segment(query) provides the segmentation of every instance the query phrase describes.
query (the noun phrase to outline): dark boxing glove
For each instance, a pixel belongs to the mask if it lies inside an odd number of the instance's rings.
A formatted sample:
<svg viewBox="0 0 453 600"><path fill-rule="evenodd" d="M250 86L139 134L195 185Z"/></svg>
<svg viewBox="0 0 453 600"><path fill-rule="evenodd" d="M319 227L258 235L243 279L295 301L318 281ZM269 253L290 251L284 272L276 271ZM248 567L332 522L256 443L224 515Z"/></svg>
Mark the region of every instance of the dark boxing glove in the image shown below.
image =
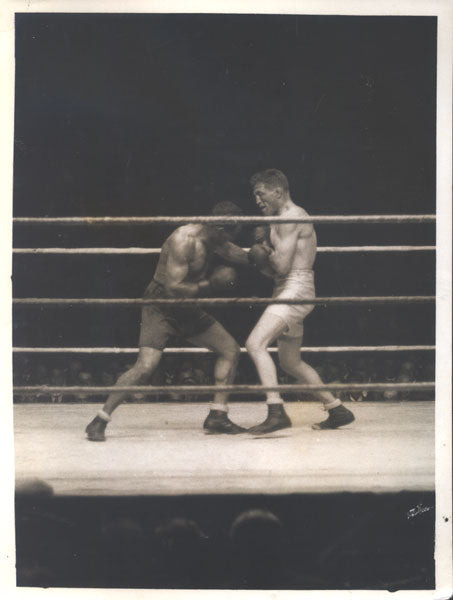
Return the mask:
<svg viewBox="0 0 453 600"><path fill-rule="evenodd" d="M270 235L270 230L269 226L257 226L253 231L252 238L253 236L253 242L259 244L264 243L271 246Z"/></svg>
<svg viewBox="0 0 453 600"><path fill-rule="evenodd" d="M224 265L220 265L215 268L209 277L210 287L212 291L226 291L234 289L237 285L237 274L236 270L232 267Z"/></svg>
<svg viewBox="0 0 453 600"><path fill-rule="evenodd" d="M269 261L269 256L272 250L269 246L261 244L254 244L250 249L248 255L249 262L254 266L259 269L263 269L270 266Z"/></svg>

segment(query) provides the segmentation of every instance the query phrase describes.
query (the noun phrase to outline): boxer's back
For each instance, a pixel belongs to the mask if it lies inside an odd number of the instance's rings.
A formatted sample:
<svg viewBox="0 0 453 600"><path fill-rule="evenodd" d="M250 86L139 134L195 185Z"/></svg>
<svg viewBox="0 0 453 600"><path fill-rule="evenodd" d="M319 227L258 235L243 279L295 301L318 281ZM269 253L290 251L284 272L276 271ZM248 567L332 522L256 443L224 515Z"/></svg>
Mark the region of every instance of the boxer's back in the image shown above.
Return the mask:
<svg viewBox="0 0 453 600"><path fill-rule="evenodd" d="M199 281L205 275L209 262L209 258L206 251L206 247L200 239L201 225L194 225L190 224L178 228L170 235L164 243L161 249L160 255L153 279L166 287L167 281L167 264L169 256L174 248L184 246L187 252L187 260L189 267L189 271L187 279L191 281Z"/></svg>

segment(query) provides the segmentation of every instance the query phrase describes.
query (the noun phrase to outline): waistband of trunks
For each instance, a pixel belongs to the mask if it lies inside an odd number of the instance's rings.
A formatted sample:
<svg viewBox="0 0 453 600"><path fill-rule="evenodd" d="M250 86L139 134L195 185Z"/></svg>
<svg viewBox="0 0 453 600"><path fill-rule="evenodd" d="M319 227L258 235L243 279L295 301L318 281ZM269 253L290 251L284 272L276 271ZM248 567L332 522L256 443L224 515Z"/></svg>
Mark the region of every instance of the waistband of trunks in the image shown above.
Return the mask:
<svg viewBox="0 0 453 600"><path fill-rule="evenodd" d="M314 271L311 269L291 269L286 275L276 278L275 282L284 282L290 279L306 279L314 276Z"/></svg>

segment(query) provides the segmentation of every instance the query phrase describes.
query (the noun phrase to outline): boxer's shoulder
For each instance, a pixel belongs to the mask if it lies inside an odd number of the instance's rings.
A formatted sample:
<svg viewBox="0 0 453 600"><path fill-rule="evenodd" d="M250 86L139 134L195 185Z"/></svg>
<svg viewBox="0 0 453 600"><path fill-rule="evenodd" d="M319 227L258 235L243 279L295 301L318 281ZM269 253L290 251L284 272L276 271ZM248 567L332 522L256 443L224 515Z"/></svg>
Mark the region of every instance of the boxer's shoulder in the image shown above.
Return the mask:
<svg viewBox="0 0 453 600"><path fill-rule="evenodd" d="M194 230L191 225L178 228L170 237L168 240L168 245L169 249L174 256L181 259L192 260L202 253L203 255L205 252L205 247L202 241L197 234L197 230Z"/></svg>

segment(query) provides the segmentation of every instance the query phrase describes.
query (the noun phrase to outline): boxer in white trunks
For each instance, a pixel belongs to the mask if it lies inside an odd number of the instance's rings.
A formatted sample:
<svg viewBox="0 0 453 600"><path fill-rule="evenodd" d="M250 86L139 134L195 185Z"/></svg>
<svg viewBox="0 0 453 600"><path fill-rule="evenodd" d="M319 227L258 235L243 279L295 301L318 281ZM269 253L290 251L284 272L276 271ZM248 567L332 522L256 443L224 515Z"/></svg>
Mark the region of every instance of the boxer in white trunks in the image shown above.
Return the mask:
<svg viewBox="0 0 453 600"><path fill-rule="evenodd" d="M313 263L316 257L317 239L312 223L285 224L273 224L268 228L260 228L256 235L256 242L249 251L249 260L264 274L274 279L275 285L272 297L282 299L289 298L315 298ZM268 351L269 345L277 339L280 367L300 383L322 385L322 380L314 369L300 358L300 350L303 334L303 324L305 317L313 310L314 305L269 304L248 338L246 348L256 367L261 383L266 386L278 386L276 366ZM292 201L287 178L280 170L268 169L252 176L250 181L257 204L264 216L304 217L308 216L305 210ZM333 429L354 422L354 414L327 390L314 392L329 413L328 419L311 426L315 429ZM267 397L268 415L264 422L248 430L252 433L261 434L289 427L292 423L285 410L283 400L278 392L268 392Z"/></svg>

